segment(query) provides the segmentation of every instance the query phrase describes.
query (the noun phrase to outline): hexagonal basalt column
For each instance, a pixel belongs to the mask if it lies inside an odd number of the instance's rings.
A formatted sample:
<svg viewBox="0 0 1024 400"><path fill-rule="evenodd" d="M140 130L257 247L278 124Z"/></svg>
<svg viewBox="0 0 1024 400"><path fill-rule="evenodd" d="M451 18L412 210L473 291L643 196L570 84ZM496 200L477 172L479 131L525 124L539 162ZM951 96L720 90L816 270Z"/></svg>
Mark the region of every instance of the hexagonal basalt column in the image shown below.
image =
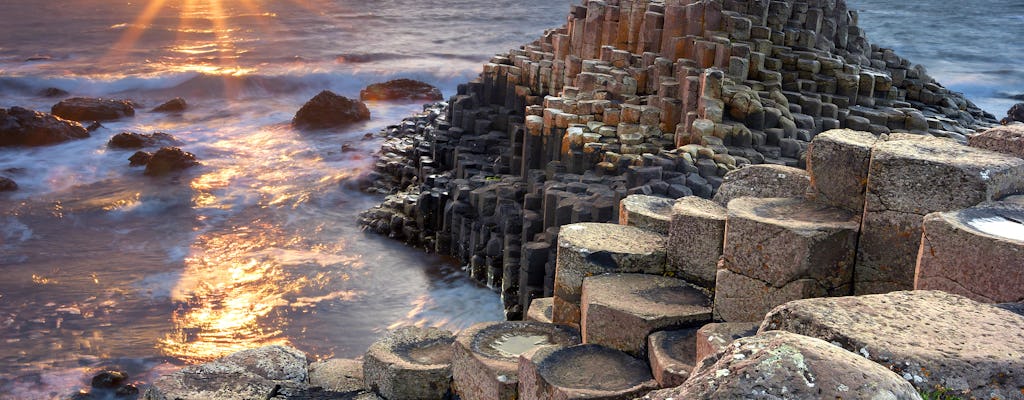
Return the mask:
<svg viewBox="0 0 1024 400"><path fill-rule="evenodd" d="M547 297L549 298L535 298L530 304L525 320L529 321L545 323L552 323L553 298Z"/></svg>
<svg viewBox="0 0 1024 400"><path fill-rule="evenodd" d="M662 234L668 234L674 200L658 197L642 195L631 195L620 201L619 224L633 226Z"/></svg>
<svg viewBox="0 0 1024 400"><path fill-rule="evenodd" d="M808 172L810 173L812 192L823 202L852 211L862 212L864 205L864 195L872 149L878 140L872 133L844 129L827 131L814 137L808 151Z"/></svg>
<svg viewBox="0 0 1024 400"><path fill-rule="evenodd" d="M676 276L705 287L713 288L716 277L717 265L722 253L727 213L727 209L712 201L694 196L689 196L677 200L673 207L667 249L667 272Z"/></svg>
<svg viewBox="0 0 1024 400"><path fill-rule="evenodd" d="M363 365L363 373L366 386L388 399L441 399L450 389L451 373L452 344L454 340L452 333L434 328L405 327L391 332L373 344L366 353Z"/></svg>
<svg viewBox="0 0 1024 400"><path fill-rule="evenodd" d="M993 201L1010 194L1024 192L1024 159L961 145L950 140L907 137L900 140L892 140L876 145L872 153L855 278L855 294L867 294L912 289L922 234L923 217L927 214L968 208L987 201Z"/></svg>
<svg viewBox="0 0 1024 400"><path fill-rule="evenodd" d="M760 325L760 321L754 322L714 323L705 325L698 330L696 334L696 363L700 363L705 358L717 354L725 349L734 340L755 335Z"/></svg>
<svg viewBox="0 0 1024 400"><path fill-rule="evenodd" d="M592 223L583 223L563 226L559 232L554 291L553 322L561 324L578 325L580 321L580 301L582 284L585 277L615 272L660 274L664 273L666 256L665 236L638 228L624 225Z"/></svg>
<svg viewBox="0 0 1024 400"><path fill-rule="evenodd" d="M991 303L1015 302L1024 300L1024 275L1021 270L1024 265L1024 206L1008 203L989 203L959 211L929 214L924 219L924 233L915 276L915 290L940 290L969 297L974 300Z"/></svg>
<svg viewBox="0 0 1024 400"><path fill-rule="evenodd" d="M673 387L683 384L689 377L698 361L696 346L697 328L655 332L648 337L648 357L653 375L662 388Z"/></svg>
<svg viewBox="0 0 1024 400"><path fill-rule="evenodd" d="M627 400L636 398L658 388L658 384L652 377L647 363L620 351L592 344L586 344L562 348L545 347L524 355L519 361L520 391L520 398L525 400L556 399L568 400L575 399Z"/></svg>
<svg viewBox="0 0 1024 400"><path fill-rule="evenodd" d="M454 389L461 398L467 400L511 400L517 398L518 378L518 359L521 354L542 346L568 346L580 343L578 331L568 327L532 322L489 322L477 324L463 331L457 335L453 349L452 369Z"/></svg>
<svg viewBox="0 0 1024 400"><path fill-rule="evenodd" d="M697 325L711 321L711 299L702 291L682 280L662 276L638 274L609 274L600 276L589 277L584 280L582 301L583 307L582 333L584 342L602 345L626 352L635 356L645 356L647 339L651 332L668 327L684 327Z"/></svg>
<svg viewBox="0 0 1024 400"><path fill-rule="evenodd" d="M715 316L727 322L760 320L772 308L788 301L811 297L847 295L851 292L859 223L855 213L802 199L768 199L742 198L730 201L722 265L716 284L715 305Z"/></svg>

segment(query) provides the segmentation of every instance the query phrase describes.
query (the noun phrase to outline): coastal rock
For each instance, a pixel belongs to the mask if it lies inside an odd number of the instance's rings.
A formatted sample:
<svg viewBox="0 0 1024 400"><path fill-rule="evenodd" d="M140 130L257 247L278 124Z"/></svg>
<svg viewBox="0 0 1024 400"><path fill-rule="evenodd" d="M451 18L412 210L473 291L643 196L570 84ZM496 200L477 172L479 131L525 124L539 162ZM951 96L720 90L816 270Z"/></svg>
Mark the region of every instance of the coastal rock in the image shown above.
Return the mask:
<svg viewBox="0 0 1024 400"><path fill-rule="evenodd" d="M204 400L208 399L235 400L268 399L272 397L282 383L303 384L307 381L308 375L305 355L297 349L281 346L268 346L239 352L209 363L187 367L175 373L158 378L150 387L142 397L147 400Z"/></svg>
<svg viewBox="0 0 1024 400"><path fill-rule="evenodd" d="M344 359L329 359L310 364L308 368L309 374L309 382L311 386L320 387L328 391L337 392L351 392L367 389L364 383L363 370L363 362L358 360Z"/></svg>
<svg viewBox="0 0 1024 400"><path fill-rule="evenodd" d="M530 303L526 317L524 320L545 323L552 323L553 304L554 299L550 297L540 298L533 299Z"/></svg>
<svg viewBox="0 0 1024 400"><path fill-rule="evenodd" d="M193 167L199 164L194 154L182 150L176 147L163 147L151 155L146 162L146 168L144 174L150 176L159 176ZM137 153L130 159L132 165L136 165L146 157Z"/></svg>
<svg viewBox="0 0 1024 400"><path fill-rule="evenodd" d="M130 166L136 167L141 166L145 166L152 159L153 153L149 152L142 151L138 151L129 158Z"/></svg>
<svg viewBox="0 0 1024 400"><path fill-rule="evenodd" d="M118 371L103 371L95 375L91 380L91 388L108 389L114 389L124 384L128 378L128 374Z"/></svg>
<svg viewBox="0 0 1024 400"><path fill-rule="evenodd" d="M7 110L0 108L0 146L39 146L59 143L70 140L86 138L90 136L87 130L79 123L63 119L50 114L34 111L19 107L13 107Z"/></svg>
<svg viewBox="0 0 1024 400"><path fill-rule="evenodd" d="M898 375L856 354L846 351L823 340L781 331L767 331L755 336L736 340L718 357L704 359L686 383L678 387L649 393L643 400L694 399L782 399L806 400L831 399L887 399L912 400L921 398L915 388Z"/></svg>
<svg viewBox="0 0 1024 400"><path fill-rule="evenodd" d="M1024 123L1024 103L1019 103L1012 106L1007 112L1007 116L1000 121L1001 124L1006 125L1012 124L1018 122Z"/></svg>
<svg viewBox="0 0 1024 400"><path fill-rule="evenodd" d="M151 111L155 112L172 113L177 113L184 112L188 106L186 101L179 97L168 101L156 107Z"/></svg>
<svg viewBox="0 0 1024 400"><path fill-rule="evenodd" d="M671 217L671 213L674 201L666 198L642 195L631 195L620 201L619 216L619 224L634 226L662 234L668 234Z"/></svg>
<svg viewBox="0 0 1024 400"><path fill-rule="evenodd" d="M1024 318L1009 311L941 291L914 291L852 297L807 299L791 302L777 308L767 315L760 330L784 330L825 340L898 373L920 390L931 391L938 387L949 390L950 394L965 398L1002 399L1019 399L1024 385Z"/></svg>
<svg viewBox="0 0 1024 400"><path fill-rule="evenodd" d="M76 121L107 121L120 119L124 117L134 116L135 112L134 106L131 102L124 100L76 97L64 100L53 106L51 112L55 115L65 119Z"/></svg>
<svg viewBox="0 0 1024 400"><path fill-rule="evenodd" d="M547 346L524 354L520 357L518 369L520 398L526 400L557 399L581 399L626 400L633 399L659 387L653 378L647 363L620 351L593 344L583 344L569 347Z"/></svg>
<svg viewBox="0 0 1024 400"><path fill-rule="evenodd" d="M50 98L64 97L70 94L65 90L53 87L52 87L41 90L39 93L40 96Z"/></svg>
<svg viewBox="0 0 1024 400"><path fill-rule="evenodd" d="M809 174L805 170L784 166L765 164L761 165L752 165L732 171L726 174L723 182L713 200L723 206L727 205L731 200L742 197L775 198L782 198L803 197L808 191L811 182Z"/></svg>
<svg viewBox="0 0 1024 400"><path fill-rule="evenodd" d="M808 154L808 172L810 173L811 187L818 200L859 213L863 212L865 191L872 149L878 140L872 133L844 129L827 131L814 137L809 147Z"/></svg>
<svg viewBox="0 0 1024 400"><path fill-rule="evenodd" d="M0 192L5 192L14 191L18 189L18 185L14 180L4 177L0 177Z"/></svg>
<svg viewBox="0 0 1024 400"><path fill-rule="evenodd" d="M676 387L683 384L690 376L697 362L696 341L698 328L660 331L651 334L648 338L648 358L653 376L662 388Z"/></svg>
<svg viewBox="0 0 1024 400"><path fill-rule="evenodd" d="M404 327L390 332L370 346L364 358L363 371L365 385L383 397L392 400L442 399L450 392L452 348L454 337L451 332L433 328Z"/></svg>
<svg viewBox="0 0 1024 400"><path fill-rule="evenodd" d="M729 344L738 339L755 335L760 325L760 321L756 322L720 323L713 323L705 325L698 330L696 334L696 363L700 363L704 359L712 356L717 357L720 353L726 349Z"/></svg>
<svg viewBox="0 0 1024 400"><path fill-rule="evenodd" d="M360 101L349 99L326 90L318 94L302 106L293 119L292 124L296 127L302 129L322 129L334 127L370 119L370 112L366 105Z"/></svg>
<svg viewBox="0 0 1024 400"><path fill-rule="evenodd" d="M126 149L135 149L160 145L164 146L181 144L173 135L161 132L157 132L150 134L141 134L133 132L122 132L112 137L108 143L108 147Z"/></svg>
<svg viewBox="0 0 1024 400"><path fill-rule="evenodd" d="M969 138L969 145L974 147L1012 155L1017 157L1024 158L1024 124L1012 124L993 128ZM1024 109L1024 104L1020 106Z"/></svg>
<svg viewBox="0 0 1024 400"><path fill-rule="evenodd" d="M727 214L726 208L713 201L694 196L689 196L680 199L673 205L667 249L667 270L679 277L711 289L715 282L718 262L722 254Z"/></svg>
<svg viewBox="0 0 1024 400"><path fill-rule="evenodd" d="M360 100L365 101L398 100L413 100L434 101L443 100L443 95L439 89L427 83L415 80L407 79L394 79L386 82L371 84L360 92Z"/></svg>

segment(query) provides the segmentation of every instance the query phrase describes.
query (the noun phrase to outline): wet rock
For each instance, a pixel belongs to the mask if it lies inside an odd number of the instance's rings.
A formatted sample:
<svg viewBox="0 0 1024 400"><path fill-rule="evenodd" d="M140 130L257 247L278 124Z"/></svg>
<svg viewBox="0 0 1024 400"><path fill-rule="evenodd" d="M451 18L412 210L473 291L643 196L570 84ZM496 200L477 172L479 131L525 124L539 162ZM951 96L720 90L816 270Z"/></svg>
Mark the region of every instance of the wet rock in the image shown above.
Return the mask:
<svg viewBox="0 0 1024 400"><path fill-rule="evenodd" d="M1004 309L1024 317L1024 301L1018 302L997 304L996 306L1000 308Z"/></svg>
<svg viewBox="0 0 1024 400"><path fill-rule="evenodd" d="M0 146L39 146L59 143L74 139L80 139L89 137L88 131L76 122L66 120L53 115L34 111L19 107L13 107L7 110L0 108Z"/></svg>
<svg viewBox="0 0 1024 400"><path fill-rule="evenodd" d="M892 399L909 400L922 398L912 385L898 375L856 354L844 350L825 341L782 331L767 331L755 336L736 340L718 357L705 359L686 383L679 387L652 392L642 399L647 400L688 399L801 399L811 400L824 399Z"/></svg>
<svg viewBox="0 0 1024 400"><path fill-rule="evenodd" d="M602 345L640 357L646 356L648 336L653 332L661 329L697 326L711 321L711 299L701 290L682 280L656 275L632 274L607 274L585 278L582 291L582 331L584 342Z"/></svg>
<svg viewBox="0 0 1024 400"><path fill-rule="evenodd" d="M0 192L17 191L18 187L17 183L13 180L5 177L0 177Z"/></svg>
<svg viewBox="0 0 1024 400"><path fill-rule="evenodd" d="M915 290L940 290L961 295L981 302L994 303L1024 301L1024 276L1020 272L1021 264L1024 260L1024 206L1010 203L993 202L958 211L928 214L924 219L924 233L917 263L914 285Z"/></svg>
<svg viewBox="0 0 1024 400"><path fill-rule="evenodd" d="M309 365L309 382L311 386L320 387L328 391L337 392L349 392L367 389L364 383L363 370L363 362L358 360L344 359L329 359L322 361L313 363Z"/></svg>
<svg viewBox="0 0 1024 400"><path fill-rule="evenodd" d="M91 388L108 389L115 389L121 386L128 380L128 374L118 371L104 371L95 375L91 380Z"/></svg>
<svg viewBox="0 0 1024 400"><path fill-rule="evenodd" d="M766 165L752 165L729 172L725 177L721 187L715 195L713 200L723 206L727 205L731 200L742 197L777 198L803 197L808 191L810 184L810 175L804 170L792 167L764 164Z"/></svg>
<svg viewBox="0 0 1024 400"><path fill-rule="evenodd" d="M1019 103L1012 106L1007 112L1007 116L1000 121L1001 124L1006 125L1012 124L1016 122L1024 123L1024 103Z"/></svg>
<svg viewBox="0 0 1024 400"><path fill-rule="evenodd" d="M55 115L69 120L78 121L107 121L120 119L126 117L134 116L135 112L133 104L130 101L109 99L76 97L64 100L53 106L51 112Z"/></svg>
<svg viewBox="0 0 1024 400"><path fill-rule="evenodd" d="M64 97L70 94L65 90L53 87L52 87L41 90L39 93L40 96L50 98Z"/></svg>
<svg viewBox="0 0 1024 400"><path fill-rule="evenodd" d="M593 344L584 344L567 347L547 346L525 354L520 358L518 367L520 399L527 400L554 399L591 399L622 400L633 399L659 387L653 378L647 363L620 351Z"/></svg>
<svg viewBox="0 0 1024 400"><path fill-rule="evenodd" d="M322 129L334 127L370 119L370 112L366 105L360 101L350 99L325 90L320 93L303 105L292 120L294 126L301 129Z"/></svg>
<svg viewBox="0 0 1024 400"><path fill-rule="evenodd" d="M443 95L439 89L431 85L424 82L408 79L397 79L386 82L371 84L360 92L360 100L367 101L394 100L413 100L434 101L443 100Z"/></svg>
<svg viewBox="0 0 1024 400"><path fill-rule="evenodd" d="M1018 399L1024 382L1024 319L1012 312L941 291L913 291L853 297L809 299L791 302L772 311L764 320L760 330L784 330L821 339L859 355L899 374L919 389L932 392L937 386L949 390L951 395L962 397Z"/></svg>
<svg viewBox="0 0 1024 400"><path fill-rule="evenodd" d="M669 234L669 223L671 219L671 212L674 201L666 198L642 195L632 195L627 197L620 202L619 220L619 224L633 226L662 234Z"/></svg>
<svg viewBox="0 0 1024 400"><path fill-rule="evenodd" d="M92 123L85 128L89 132L93 132L101 128L103 128L103 125L99 122L94 122Z"/></svg>
<svg viewBox="0 0 1024 400"><path fill-rule="evenodd" d="M296 349L282 346L267 346L239 352L209 363L187 367L175 373L158 378L150 387L142 397L148 400L192 400L211 399L234 400L263 399L272 398L283 385L304 384L308 378L305 354Z"/></svg>
<svg viewBox="0 0 1024 400"><path fill-rule="evenodd" d="M172 135L161 132L157 132L150 134L141 134L133 132L122 132L112 137L108 143L108 147L126 149L135 149L154 146L163 146L176 145L181 143Z"/></svg>
<svg viewBox="0 0 1024 400"><path fill-rule="evenodd" d="M453 346L452 368L454 389L460 398L467 400L512 400L517 398L518 386L518 364L520 355L543 346L568 346L580 343L579 331L563 326L530 322L489 322L477 324L459 333Z"/></svg>
<svg viewBox="0 0 1024 400"><path fill-rule="evenodd" d="M383 397L392 400L439 399L443 398L450 392L452 347L454 338L451 332L430 328L405 327L391 332L371 345L364 358L363 374L366 386Z"/></svg>
<svg viewBox="0 0 1024 400"><path fill-rule="evenodd" d="M148 160L144 174L150 176L159 176L193 167L199 165L194 154L182 150L176 147L163 147L153 154ZM131 157L136 158L137 153ZM139 156L138 160L145 156ZM130 160L133 164L137 162Z"/></svg>
<svg viewBox="0 0 1024 400"><path fill-rule="evenodd" d="M178 97L168 101L156 107L151 111L155 112L172 113L177 113L184 112L188 107L187 103L183 98Z"/></svg>
<svg viewBox="0 0 1024 400"><path fill-rule="evenodd" d="M153 157L153 153L142 151L138 151L132 155L129 159L130 165L134 167L147 165L152 158Z"/></svg>
<svg viewBox="0 0 1024 400"><path fill-rule="evenodd" d="M996 127L979 134L970 137L968 142L970 146L1024 158L1024 124L1015 124L1004 126Z"/></svg>
<svg viewBox="0 0 1024 400"><path fill-rule="evenodd" d="M695 367L697 361L696 344L697 328L673 330L660 331L653 333L648 337L648 358L654 378L662 388L675 387L683 384L689 377Z"/></svg>

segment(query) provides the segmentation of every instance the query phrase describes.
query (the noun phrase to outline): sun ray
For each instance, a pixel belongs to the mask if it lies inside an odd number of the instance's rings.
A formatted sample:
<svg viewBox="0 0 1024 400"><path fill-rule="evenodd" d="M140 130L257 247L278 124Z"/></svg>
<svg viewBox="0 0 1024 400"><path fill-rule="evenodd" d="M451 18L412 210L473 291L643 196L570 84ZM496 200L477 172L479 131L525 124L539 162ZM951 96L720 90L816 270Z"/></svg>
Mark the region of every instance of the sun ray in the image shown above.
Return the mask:
<svg viewBox="0 0 1024 400"><path fill-rule="evenodd" d="M135 20L131 25L129 25L119 41L112 46L112 51L129 51L133 49L135 44L145 31L147 27L161 10L166 2L166 0L152 0Z"/></svg>

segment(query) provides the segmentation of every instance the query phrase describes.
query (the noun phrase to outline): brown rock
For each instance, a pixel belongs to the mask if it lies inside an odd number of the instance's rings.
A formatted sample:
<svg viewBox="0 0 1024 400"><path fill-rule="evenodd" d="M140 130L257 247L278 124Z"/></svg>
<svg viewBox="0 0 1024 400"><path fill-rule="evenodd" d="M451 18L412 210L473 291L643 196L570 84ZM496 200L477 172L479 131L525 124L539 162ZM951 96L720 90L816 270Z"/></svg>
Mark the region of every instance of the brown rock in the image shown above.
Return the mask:
<svg viewBox="0 0 1024 400"><path fill-rule="evenodd" d="M674 201L666 198L642 195L630 195L620 201L619 224L633 226L662 234L668 234L671 217L671 212Z"/></svg>
<svg viewBox="0 0 1024 400"><path fill-rule="evenodd" d="M717 357L720 353L726 349L729 344L738 339L755 335L760 325L760 321L755 322L713 323L705 325L696 332L696 357L695 362L699 363L707 357Z"/></svg>
<svg viewBox="0 0 1024 400"><path fill-rule="evenodd" d="M673 205L667 249L668 272L678 277L705 287L713 288L717 272L717 264L722 254L727 214L727 210L715 202L694 196L689 196L680 199Z"/></svg>
<svg viewBox="0 0 1024 400"><path fill-rule="evenodd" d="M177 113L184 112L188 106L186 101L179 97L168 101L154 108L152 111L156 112L171 113Z"/></svg>
<svg viewBox="0 0 1024 400"><path fill-rule="evenodd" d="M898 375L857 355L818 339L780 331L771 331L734 341L719 358L705 359L686 383L679 387L649 393L643 400L696 399L903 399L909 400L921 398L915 389Z"/></svg>
<svg viewBox="0 0 1024 400"><path fill-rule="evenodd" d="M724 181L712 200L723 206L727 205L731 200L742 197L779 198L804 197L810 186L810 177L806 171L790 167L768 164L750 165L730 172L725 176Z"/></svg>
<svg viewBox="0 0 1024 400"><path fill-rule="evenodd" d="M397 79L386 82L371 84L360 92L360 100L367 101L394 100L413 100L434 101L443 100L443 95L439 89L431 85L424 82L408 79Z"/></svg>
<svg viewBox="0 0 1024 400"><path fill-rule="evenodd" d="M363 370L363 362L358 360L344 359L329 359L310 364L308 368L309 372L309 382L311 386L320 387L326 390L336 392L351 392L367 389L364 383Z"/></svg>
<svg viewBox="0 0 1024 400"><path fill-rule="evenodd" d="M366 105L359 101L350 99L325 90L320 93L303 105L296 114L292 122L295 127L302 129L322 129L334 127L370 119L370 112Z"/></svg>
<svg viewBox="0 0 1024 400"><path fill-rule="evenodd" d="M696 346L697 328L661 331L652 333L648 338L648 358L653 376L662 388L675 387L683 384L690 376L697 362Z"/></svg>
<svg viewBox="0 0 1024 400"><path fill-rule="evenodd" d="M962 397L1018 399L1024 386L1024 319L1014 313L959 296L938 291L912 291L854 297L807 299L789 303L772 311L762 323L761 331L778 329L819 338L862 356L898 373L919 389L931 391L937 386L950 390L952 394Z"/></svg>
<svg viewBox="0 0 1024 400"><path fill-rule="evenodd" d="M1019 103L1012 106L1007 112L1007 116L999 122L1004 125L1008 125L1013 124L1017 122L1024 122L1024 103Z"/></svg>
<svg viewBox="0 0 1024 400"><path fill-rule="evenodd" d="M441 399L450 391L452 346L454 338L451 332L430 328L405 327L392 331L371 345L364 358L363 369L364 383L373 391L390 400Z"/></svg>
<svg viewBox="0 0 1024 400"><path fill-rule="evenodd" d="M162 145L170 146L181 144L175 137L169 134L161 132L157 132L150 134L141 134L133 132L122 132L112 137L108 143L108 147L127 149L136 149L146 147Z"/></svg>
<svg viewBox="0 0 1024 400"><path fill-rule="evenodd" d="M158 176L190 168L199 164L194 154L187 152L175 147L163 147L152 155L147 162L144 174L150 176ZM132 158L136 158L134 154Z"/></svg>
<svg viewBox="0 0 1024 400"><path fill-rule="evenodd" d="M1014 125L1001 126L990 129L980 134L969 137L969 145L973 147L979 148L1012 155L1024 158L1024 124L1012 124Z"/></svg>
<svg viewBox="0 0 1024 400"><path fill-rule="evenodd" d="M915 275L915 290L940 290L965 296L981 302L996 303L1024 301L1024 274L1020 274L1024 261L1024 206L1008 203L987 203L976 207L950 212L929 214L924 219L924 232Z"/></svg>
<svg viewBox="0 0 1024 400"><path fill-rule="evenodd" d="M120 119L126 117L134 116L135 112L133 104L126 100L119 100L109 99L76 97L64 100L53 106L51 110L52 114L65 119L76 121L107 121Z"/></svg>
<svg viewBox="0 0 1024 400"><path fill-rule="evenodd" d="M872 133L844 129L827 131L815 137L808 148L808 171L810 175L812 191L820 201L858 213L863 212L865 191L872 149L878 140Z"/></svg>
<svg viewBox="0 0 1024 400"><path fill-rule="evenodd" d="M17 191L18 187L17 183L13 180L5 177L0 177L0 192Z"/></svg>
<svg viewBox="0 0 1024 400"><path fill-rule="evenodd" d="M74 139L86 138L90 136L87 130L78 123L60 118L53 115L34 111L19 107L13 107L7 110L0 108L0 146L37 146L55 144Z"/></svg>
<svg viewBox="0 0 1024 400"><path fill-rule="evenodd" d="M585 344L568 347L559 347L551 346L539 348L520 357L518 370L520 399L527 400L552 399L579 399L630 400L657 388L658 384L653 380L649 367L645 362L620 351L592 344Z"/></svg>
<svg viewBox="0 0 1024 400"><path fill-rule="evenodd" d="M552 323L553 303L554 299L549 297L547 298L537 298L531 301L525 320L529 321L545 323Z"/></svg>

